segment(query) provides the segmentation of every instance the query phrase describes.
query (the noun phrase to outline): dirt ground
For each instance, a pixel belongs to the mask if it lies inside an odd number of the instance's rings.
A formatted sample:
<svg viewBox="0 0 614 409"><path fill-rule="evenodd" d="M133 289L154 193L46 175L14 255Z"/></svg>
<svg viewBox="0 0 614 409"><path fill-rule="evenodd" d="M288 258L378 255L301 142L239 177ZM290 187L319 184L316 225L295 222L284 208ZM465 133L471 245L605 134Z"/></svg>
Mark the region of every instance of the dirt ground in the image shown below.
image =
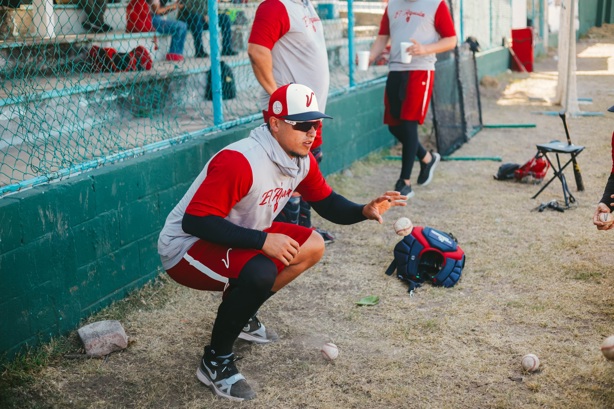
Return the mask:
<svg viewBox="0 0 614 409"><path fill-rule="evenodd" d="M385 217L385 223L366 222L350 226L335 226L316 217L317 224L335 233L337 241L329 246L321 262L270 300L260 311L261 320L280 334L280 342L260 347L237 342L238 366L258 395L255 400L239 404L218 399L194 377L221 296L185 289L164 278L90 320L120 319L132 341L128 349L101 360L69 359L53 345L46 365L33 368L21 383L8 370L1 377L13 385L4 391L6 407L75 408L498 408L614 408L614 362L606 361L598 348L605 337L614 334L613 231L598 232L590 220L612 167L610 148L614 114L605 111L614 104L614 36L594 36L578 44L578 96L582 98L581 111L604 114L568 119L573 143L587 147L578 158L586 189L577 193L571 167L565 173L578 203L563 213L551 210L533 211L539 203L563 199L561 185L555 181L536 199L530 199L542 185L492 179L501 162L482 160L441 162L432 185L414 188L416 195L406 208L393 208ZM551 55L537 61L534 74L504 74L481 89L484 124L536 124L534 128L484 128L452 155L456 157L502 157L503 162L524 163L536 153L535 144L566 139L560 118L542 112L558 112L560 107L552 105L557 79L555 57ZM460 284L449 289L422 286L410 298L405 284L384 274L398 239L391 226L399 216L407 216L416 224L453 233L468 258ZM385 160L387 152L374 156L329 179L335 189L355 201L366 202L394 185L400 168L399 161ZM540 371L531 374L521 371L521 357L529 352L540 356ZM340 357L331 363L322 359L318 348L329 341L339 345ZM368 295L380 296L379 305L359 308L354 302ZM63 344L78 348L74 333Z"/></svg>

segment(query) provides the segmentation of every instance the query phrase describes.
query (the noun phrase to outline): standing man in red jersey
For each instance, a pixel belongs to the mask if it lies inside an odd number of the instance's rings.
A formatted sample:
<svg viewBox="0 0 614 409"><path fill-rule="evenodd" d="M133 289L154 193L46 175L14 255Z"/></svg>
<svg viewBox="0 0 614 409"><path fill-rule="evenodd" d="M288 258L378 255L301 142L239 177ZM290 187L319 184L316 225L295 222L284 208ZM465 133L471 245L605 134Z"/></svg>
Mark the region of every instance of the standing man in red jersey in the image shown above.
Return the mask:
<svg viewBox="0 0 614 409"><path fill-rule="evenodd" d="M418 136L418 125L423 123L427 114L434 82L436 54L453 49L457 43L456 33L451 15L445 0L390 0L381 21L379 33L370 51L370 65L380 55L390 40L391 48L388 75L384 100L385 108L384 123L388 125L390 131L402 145L402 166L400 176L395 186L396 190L409 197L415 196L410 181L416 155L422 166L416 184L426 186L432 181L434 171L440 159L440 154L433 152L428 152L420 143ZM406 52L410 57L402 58ZM410 43L402 47L401 43Z"/></svg>

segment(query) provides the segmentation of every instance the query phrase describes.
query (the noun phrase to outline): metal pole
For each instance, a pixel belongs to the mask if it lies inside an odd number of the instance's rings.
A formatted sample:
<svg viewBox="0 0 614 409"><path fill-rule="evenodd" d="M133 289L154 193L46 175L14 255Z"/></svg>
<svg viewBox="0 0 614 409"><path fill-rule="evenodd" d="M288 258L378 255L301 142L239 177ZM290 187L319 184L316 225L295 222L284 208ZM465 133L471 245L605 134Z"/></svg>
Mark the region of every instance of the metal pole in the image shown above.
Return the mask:
<svg viewBox="0 0 614 409"><path fill-rule="evenodd" d="M547 10L547 3L545 6L546 0L540 0L539 5L540 9L539 10L540 20L539 25L540 27L539 31L539 35L542 40L543 48L544 46L544 51L547 55L548 49L548 35L549 35L547 27L547 20L546 16Z"/></svg>
<svg viewBox="0 0 614 409"><path fill-rule="evenodd" d="M489 18L490 42L490 46L492 47L494 43L493 38L493 11L492 0L490 0L489 3Z"/></svg>
<svg viewBox="0 0 614 409"><path fill-rule="evenodd" d="M353 0L348 0L347 5L348 31L348 54L349 76L349 84L350 88L355 87L354 70L355 61L354 63L355 56L354 37L354 19L353 4Z"/></svg>
<svg viewBox="0 0 614 409"><path fill-rule="evenodd" d="M464 30L464 1L460 0L459 9L459 29L460 39L459 37L460 43L461 43L465 41Z"/></svg>
<svg viewBox="0 0 614 409"><path fill-rule="evenodd" d="M218 4L217 0L208 0L209 31L210 35L211 75L212 102L213 104L213 122L216 126L224 122L223 114L222 93L221 77L219 39L218 18Z"/></svg>
<svg viewBox="0 0 614 409"><path fill-rule="evenodd" d="M576 56L571 54L576 51L576 46L572 47L572 41L575 45L576 40L575 23L575 0L569 0L569 15L570 13L569 22L569 39L567 57L567 75L565 79L566 83L565 101L564 104L566 114L570 111L571 97L572 96L570 91L571 81L571 71L573 67L572 58Z"/></svg>

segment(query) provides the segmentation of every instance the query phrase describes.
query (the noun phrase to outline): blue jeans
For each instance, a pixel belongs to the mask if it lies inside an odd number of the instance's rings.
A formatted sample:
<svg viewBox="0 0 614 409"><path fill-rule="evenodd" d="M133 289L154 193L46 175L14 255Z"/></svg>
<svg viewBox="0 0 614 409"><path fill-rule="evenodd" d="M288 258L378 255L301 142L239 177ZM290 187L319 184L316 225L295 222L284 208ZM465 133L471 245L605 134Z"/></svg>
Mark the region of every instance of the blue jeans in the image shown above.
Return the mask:
<svg viewBox="0 0 614 409"><path fill-rule="evenodd" d="M152 18L153 27L156 31L162 34L171 34L172 38L170 47L168 53L183 55L185 42L187 34L187 25L185 22L174 20L167 20L155 14Z"/></svg>
<svg viewBox="0 0 614 409"><path fill-rule="evenodd" d="M202 38L203 31L209 29L209 24L204 19L201 14L183 11L179 13L179 19L186 22L190 31L191 31L194 39L194 47L197 53L204 53L204 48ZM222 46L223 52L232 50L232 35L230 17L225 13L221 13L217 15L222 38Z"/></svg>

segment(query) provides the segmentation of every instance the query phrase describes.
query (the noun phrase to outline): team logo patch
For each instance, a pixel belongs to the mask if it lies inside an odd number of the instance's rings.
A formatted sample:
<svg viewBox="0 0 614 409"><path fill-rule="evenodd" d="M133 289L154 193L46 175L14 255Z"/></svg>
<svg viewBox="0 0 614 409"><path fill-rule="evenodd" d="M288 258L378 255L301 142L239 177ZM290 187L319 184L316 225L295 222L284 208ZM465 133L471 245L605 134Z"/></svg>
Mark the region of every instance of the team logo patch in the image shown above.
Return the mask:
<svg viewBox="0 0 614 409"><path fill-rule="evenodd" d="M273 111L275 114L279 114L282 112L283 108L282 103L279 101L275 101L273 105Z"/></svg>
<svg viewBox="0 0 614 409"><path fill-rule="evenodd" d="M311 104L313 99L314 93L313 91L311 94L312 95L306 95L306 107L310 107Z"/></svg>

